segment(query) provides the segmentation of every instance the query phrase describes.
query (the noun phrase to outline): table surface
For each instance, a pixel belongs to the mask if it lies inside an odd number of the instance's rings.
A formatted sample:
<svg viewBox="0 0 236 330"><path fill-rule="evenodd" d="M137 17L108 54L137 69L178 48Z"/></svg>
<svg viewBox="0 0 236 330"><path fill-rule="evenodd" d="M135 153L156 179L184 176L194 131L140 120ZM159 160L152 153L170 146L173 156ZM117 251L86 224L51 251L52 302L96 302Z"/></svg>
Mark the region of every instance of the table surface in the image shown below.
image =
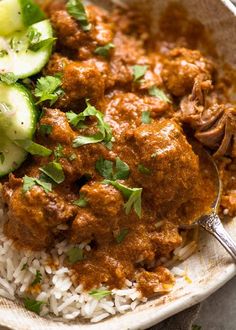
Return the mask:
<svg viewBox="0 0 236 330"><path fill-rule="evenodd" d="M202 303L202 307L198 317L194 324L202 326L201 330L236 330L236 276L230 281L225 286L215 293Z"/></svg>

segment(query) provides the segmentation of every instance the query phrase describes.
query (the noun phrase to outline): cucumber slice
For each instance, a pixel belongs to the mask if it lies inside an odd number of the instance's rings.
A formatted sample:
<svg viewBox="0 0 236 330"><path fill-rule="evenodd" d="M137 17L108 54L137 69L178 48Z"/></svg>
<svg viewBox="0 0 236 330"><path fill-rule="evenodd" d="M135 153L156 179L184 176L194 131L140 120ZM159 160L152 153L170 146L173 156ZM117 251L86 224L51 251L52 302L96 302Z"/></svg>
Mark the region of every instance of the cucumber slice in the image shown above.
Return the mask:
<svg viewBox="0 0 236 330"><path fill-rule="evenodd" d="M29 41L28 43L27 31L22 32L17 32L9 37L3 38L0 37L0 67L1 71L6 72L12 72L18 78L25 78L35 74L41 71L48 61L52 51L52 43L36 51L32 51L28 49ZM49 20L44 20L31 26L33 29L41 34L40 40L45 40L53 37L53 33L51 25Z"/></svg>
<svg viewBox="0 0 236 330"><path fill-rule="evenodd" d="M21 8L19 1L15 0L4 0L0 1L0 23L1 21L0 28L0 35L5 36L14 32L22 29L24 26L22 21Z"/></svg>
<svg viewBox="0 0 236 330"><path fill-rule="evenodd" d="M14 143L15 140L32 139L36 126L37 112L31 95L24 87L19 84L11 85L7 85L3 83L0 83L0 130L1 134L0 143L0 177L5 175L18 168L25 159L28 154Z"/></svg>
<svg viewBox="0 0 236 330"><path fill-rule="evenodd" d="M45 19L45 16L37 4L32 0L0 0L0 36L6 36L18 31L22 30L31 25Z"/></svg>

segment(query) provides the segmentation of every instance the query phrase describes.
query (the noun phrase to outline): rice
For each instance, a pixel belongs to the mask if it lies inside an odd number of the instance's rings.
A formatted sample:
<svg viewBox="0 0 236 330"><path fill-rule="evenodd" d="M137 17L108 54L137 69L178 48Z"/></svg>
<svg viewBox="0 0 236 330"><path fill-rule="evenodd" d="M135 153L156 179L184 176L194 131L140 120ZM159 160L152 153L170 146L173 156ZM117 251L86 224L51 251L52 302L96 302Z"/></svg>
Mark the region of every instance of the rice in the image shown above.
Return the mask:
<svg viewBox="0 0 236 330"><path fill-rule="evenodd" d="M82 285L76 285L73 282L73 276L72 271L63 265L66 253L72 246L66 241L58 242L50 252L34 252L23 250L16 250L11 239L6 238L3 232L4 219L3 212L0 207L0 296L12 300L17 300L22 303L22 299L27 297L44 303L41 310L40 315L46 317L58 317L68 321L74 320L79 317L80 318L88 319L93 323L98 322L110 316L120 313L124 313L130 310L134 310L139 304L147 301L136 288L136 284L126 279L124 288L121 290L113 289L110 295L98 300L84 291ZM191 242L186 246L179 248L175 253L178 258L182 259L191 254L196 247L196 242ZM42 276L40 283L34 286L31 285L38 270ZM88 242L84 242L77 246L88 251L91 249ZM184 272L175 267L173 274L177 276L184 275ZM105 286L100 289L109 290Z"/></svg>

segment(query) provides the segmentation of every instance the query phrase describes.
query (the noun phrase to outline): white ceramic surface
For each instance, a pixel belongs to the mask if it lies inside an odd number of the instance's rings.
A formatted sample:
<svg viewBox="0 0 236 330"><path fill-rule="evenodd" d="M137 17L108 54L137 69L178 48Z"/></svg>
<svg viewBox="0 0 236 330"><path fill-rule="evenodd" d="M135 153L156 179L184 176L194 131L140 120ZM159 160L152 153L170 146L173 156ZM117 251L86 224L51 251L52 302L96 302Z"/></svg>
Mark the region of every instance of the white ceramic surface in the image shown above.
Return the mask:
<svg viewBox="0 0 236 330"><path fill-rule="evenodd" d="M161 321L174 314L203 300L223 285L236 274L236 266L228 255L218 242L206 233L202 232L199 247L199 251L181 265L187 272L192 282L184 281L178 284L170 294L151 300L140 306L134 311L108 319L98 324L71 324L69 325L43 319L26 311L21 307L4 299L0 299L0 324L19 330L51 330L55 329L72 330L129 330L145 329ZM213 39L215 40L219 53L224 56L225 60L229 63L236 65L236 12L234 6L227 0L222 1L218 0L179 0L192 17L201 21L207 29L211 30ZM158 18L170 2L166 0L138 0L138 4L144 7L152 13L152 19L153 31L158 28ZM232 221L224 225L236 241L236 224ZM125 2L135 2L134 0L130 1Z"/></svg>

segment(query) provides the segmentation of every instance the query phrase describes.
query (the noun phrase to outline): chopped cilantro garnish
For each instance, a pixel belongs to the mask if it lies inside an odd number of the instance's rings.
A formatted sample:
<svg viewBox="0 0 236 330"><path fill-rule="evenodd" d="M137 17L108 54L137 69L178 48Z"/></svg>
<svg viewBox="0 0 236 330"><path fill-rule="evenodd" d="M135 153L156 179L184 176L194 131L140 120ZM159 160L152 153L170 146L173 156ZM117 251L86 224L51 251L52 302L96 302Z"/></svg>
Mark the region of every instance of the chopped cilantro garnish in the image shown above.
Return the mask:
<svg viewBox="0 0 236 330"><path fill-rule="evenodd" d="M65 179L65 177L63 169L60 163L54 161L47 164L41 168L40 169L41 173L42 172L56 183L58 184L62 183Z"/></svg>
<svg viewBox="0 0 236 330"><path fill-rule="evenodd" d="M73 147L76 148L87 144L103 142L106 144L110 142L112 139L112 132L111 128L104 120L104 115L93 106L87 101L86 100L87 106L87 108L81 113L75 116L72 112L66 114L69 121L73 126L77 127L80 122L84 122L86 118L86 117L93 116L97 118L98 124L97 123L98 132L95 134L91 136L78 136L73 142ZM73 118L72 115L73 114Z"/></svg>
<svg viewBox="0 0 236 330"><path fill-rule="evenodd" d="M43 304L45 303L41 301L37 301L29 298L24 298L24 305L27 310L34 312L38 314L40 314L41 309Z"/></svg>
<svg viewBox="0 0 236 330"><path fill-rule="evenodd" d="M29 47L30 50L34 52L38 52L37 51L46 47L48 47L53 46L54 42L58 39L54 38L48 38L43 40L42 40L37 43L31 44Z"/></svg>
<svg viewBox="0 0 236 330"><path fill-rule="evenodd" d="M86 207L88 203L88 202L83 194L80 194L80 198L79 199L74 201L73 204L82 208Z"/></svg>
<svg viewBox="0 0 236 330"><path fill-rule="evenodd" d="M41 103L45 101L50 101L50 105L53 105L64 92L63 91L61 87L62 83L61 78L58 76L45 76L47 77L42 77L37 80L35 91L35 96L40 99L39 100L36 104Z"/></svg>
<svg viewBox="0 0 236 330"><path fill-rule="evenodd" d="M127 229L122 229L119 234L115 237L117 243L120 244L125 238L129 232L129 230Z"/></svg>
<svg viewBox="0 0 236 330"><path fill-rule="evenodd" d="M139 172L143 174L150 175L151 174L151 170L144 166L145 165L139 164L138 167Z"/></svg>
<svg viewBox="0 0 236 330"><path fill-rule="evenodd" d="M63 151L64 148L63 147L61 144L58 144L55 149L54 151L54 155L57 162L59 160L57 159L64 158L65 158L65 155Z"/></svg>
<svg viewBox="0 0 236 330"><path fill-rule="evenodd" d="M52 191L52 187L51 183L45 182L39 179L30 177L28 176L24 176L23 179L23 188L22 188L24 193L25 193L30 190L33 186L37 185L43 188L46 193L48 193Z"/></svg>
<svg viewBox="0 0 236 330"><path fill-rule="evenodd" d="M0 73L0 81L1 81L9 85L11 85L15 83L18 79L14 74L15 73L10 72L6 72L8 73Z"/></svg>
<svg viewBox="0 0 236 330"><path fill-rule="evenodd" d="M71 248L71 249L67 251L68 261L71 264L75 264L76 262L84 260L83 250L77 247L75 247Z"/></svg>
<svg viewBox="0 0 236 330"><path fill-rule="evenodd" d="M45 19L45 15L42 11L37 3L33 0L21 0L20 5L21 3L22 17L23 21L25 26L30 26L35 23L39 22Z"/></svg>
<svg viewBox="0 0 236 330"><path fill-rule="evenodd" d="M79 22L83 30L84 31L86 32L90 30L91 29L91 25L88 20L87 14L86 13L85 8L83 4L80 0L69 0L66 6L67 12Z"/></svg>
<svg viewBox="0 0 236 330"><path fill-rule="evenodd" d="M94 296L92 297L98 300L100 300L105 297L112 294L112 291L100 289L95 289L97 290L93 290L89 292L89 295Z"/></svg>
<svg viewBox="0 0 236 330"><path fill-rule="evenodd" d="M128 164L124 162L118 157L116 158L115 171L113 178L115 180L123 180L128 178L130 173L130 170Z"/></svg>
<svg viewBox="0 0 236 330"><path fill-rule="evenodd" d="M96 161L95 167L99 174L103 177L107 179L108 179L112 180L113 176L113 162L108 160L103 159L103 157L100 157L99 160Z"/></svg>
<svg viewBox="0 0 236 330"><path fill-rule="evenodd" d="M53 152L49 149L41 145L36 143L31 140L26 139L24 140L15 140L15 143L26 151L30 153L31 155L35 155L39 156L46 157L50 156L52 153Z"/></svg>
<svg viewBox="0 0 236 330"><path fill-rule="evenodd" d="M143 111L142 114L142 123L146 124L150 124L151 123L150 112L148 111Z"/></svg>
<svg viewBox="0 0 236 330"><path fill-rule="evenodd" d="M133 67L132 65L133 74L133 78L134 82L140 82L140 80L145 74L148 68L148 66L146 65L134 65Z"/></svg>
<svg viewBox="0 0 236 330"><path fill-rule="evenodd" d="M0 152L0 163L3 164L5 160L5 156L4 156L3 152Z"/></svg>
<svg viewBox="0 0 236 330"><path fill-rule="evenodd" d="M31 284L31 286L33 286L40 283L42 280L42 275L40 271L38 270L37 269L35 276L35 278Z"/></svg>
<svg viewBox="0 0 236 330"><path fill-rule="evenodd" d="M104 46L98 47L95 50L95 54L99 55L106 58L109 57L110 53L110 50L114 48L115 47L113 43L109 43Z"/></svg>
<svg viewBox="0 0 236 330"><path fill-rule="evenodd" d="M108 160L103 159L103 157L100 157L95 166L100 175L104 177L105 179L114 180L123 180L128 178L130 173L130 171L129 166L118 157L116 158L115 169L113 169L113 162Z"/></svg>
<svg viewBox="0 0 236 330"><path fill-rule="evenodd" d="M124 206L125 208L126 214L129 214L133 206L134 210L135 211L139 218L141 218L141 202L142 188L131 188L124 185L116 181L108 180L104 180L103 183L105 184L109 184L113 186L123 194L123 195L127 200L127 201Z"/></svg>
<svg viewBox="0 0 236 330"><path fill-rule="evenodd" d="M46 125L42 124L41 126L40 124L39 130L40 134L44 135L48 135L51 134L52 130L52 126L50 125Z"/></svg>
<svg viewBox="0 0 236 330"><path fill-rule="evenodd" d="M149 95L152 96L156 97L166 102L171 103L172 103L171 101L165 93L160 89L155 86L154 86L150 88L149 89Z"/></svg>

